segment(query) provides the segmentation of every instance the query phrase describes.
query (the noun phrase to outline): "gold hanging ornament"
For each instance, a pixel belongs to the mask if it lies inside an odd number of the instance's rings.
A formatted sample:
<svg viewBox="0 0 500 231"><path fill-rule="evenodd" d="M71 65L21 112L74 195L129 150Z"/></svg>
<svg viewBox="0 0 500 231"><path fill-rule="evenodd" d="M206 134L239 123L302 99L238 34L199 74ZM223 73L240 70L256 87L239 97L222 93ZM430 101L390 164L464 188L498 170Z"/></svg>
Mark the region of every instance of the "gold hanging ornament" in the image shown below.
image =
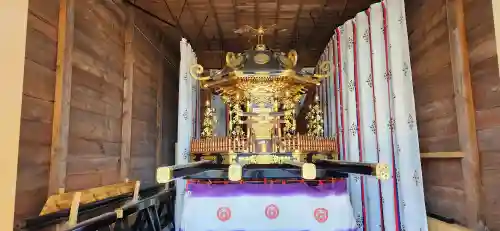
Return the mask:
<svg viewBox="0 0 500 231"><path fill-rule="evenodd" d="M296 127L295 114L295 105L292 99L288 98L286 98L283 103L284 117L285 124L284 128L285 136L290 137L295 134Z"/></svg>
<svg viewBox="0 0 500 231"><path fill-rule="evenodd" d="M201 133L202 138L210 138L214 136L214 125L217 121L215 114L215 109L211 108L209 101L207 99L205 106L202 135Z"/></svg>
<svg viewBox="0 0 500 231"><path fill-rule="evenodd" d="M319 97L315 95L315 99L313 105L309 105L309 111L306 116L307 122L307 130L308 128L307 135L309 136L318 137L323 136L323 113L320 107L319 101Z"/></svg>
<svg viewBox="0 0 500 231"><path fill-rule="evenodd" d="M232 137L236 138L240 137L240 138L245 136L245 132L243 130L241 125L243 122L241 118L243 114L243 109L242 111L241 106L239 103L231 102L230 107L230 133Z"/></svg>

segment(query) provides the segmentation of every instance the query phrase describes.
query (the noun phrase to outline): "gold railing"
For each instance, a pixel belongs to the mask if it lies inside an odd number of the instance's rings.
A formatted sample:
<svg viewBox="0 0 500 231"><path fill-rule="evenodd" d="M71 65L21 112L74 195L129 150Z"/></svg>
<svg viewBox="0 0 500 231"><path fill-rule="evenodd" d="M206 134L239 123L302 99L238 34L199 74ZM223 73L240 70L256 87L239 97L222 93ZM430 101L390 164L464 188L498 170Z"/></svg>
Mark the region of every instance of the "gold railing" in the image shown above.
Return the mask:
<svg viewBox="0 0 500 231"><path fill-rule="evenodd" d="M335 138L305 136L297 135L298 136L284 137L272 137L272 149L274 153L294 152L297 151L304 153L305 152L336 152L337 150ZM203 139L193 139L191 142L191 153L195 154L202 153L254 153L255 138L251 136L251 137L238 138L224 137L215 137Z"/></svg>
<svg viewBox="0 0 500 231"><path fill-rule="evenodd" d="M297 136L285 137L281 137L278 142L274 145L279 152L292 152L296 151L305 152L333 152L337 151L336 146L336 142L335 138L321 137L316 137L296 135Z"/></svg>
<svg viewBox="0 0 500 231"><path fill-rule="evenodd" d="M244 137L242 138L220 137L211 137L213 138L199 139L193 139L191 142L191 153L219 153L240 152L253 152L253 137L248 138Z"/></svg>

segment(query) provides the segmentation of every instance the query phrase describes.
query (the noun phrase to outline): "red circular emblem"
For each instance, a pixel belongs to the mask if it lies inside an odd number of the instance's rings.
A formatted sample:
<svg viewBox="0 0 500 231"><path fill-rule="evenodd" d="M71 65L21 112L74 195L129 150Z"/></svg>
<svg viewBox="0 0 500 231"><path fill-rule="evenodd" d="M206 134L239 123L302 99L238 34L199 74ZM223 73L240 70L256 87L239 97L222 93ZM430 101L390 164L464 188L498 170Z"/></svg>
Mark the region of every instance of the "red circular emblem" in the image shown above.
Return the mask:
<svg viewBox="0 0 500 231"><path fill-rule="evenodd" d="M231 217L231 212L230 208L226 207L220 207L217 211L217 216L220 221L224 222L230 219Z"/></svg>
<svg viewBox="0 0 500 231"><path fill-rule="evenodd" d="M268 205L265 210L266 217L268 217L270 219L276 219L279 215L279 209L276 205L272 204L270 205Z"/></svg>
<svg viewBox="0 0 500 231"><path fill-rule="evenodd" d="M327 221L328 219L328 210L324 208L317 208L319 209L315 209L314 214L315 219L320 223L323 223Z"/></svg>

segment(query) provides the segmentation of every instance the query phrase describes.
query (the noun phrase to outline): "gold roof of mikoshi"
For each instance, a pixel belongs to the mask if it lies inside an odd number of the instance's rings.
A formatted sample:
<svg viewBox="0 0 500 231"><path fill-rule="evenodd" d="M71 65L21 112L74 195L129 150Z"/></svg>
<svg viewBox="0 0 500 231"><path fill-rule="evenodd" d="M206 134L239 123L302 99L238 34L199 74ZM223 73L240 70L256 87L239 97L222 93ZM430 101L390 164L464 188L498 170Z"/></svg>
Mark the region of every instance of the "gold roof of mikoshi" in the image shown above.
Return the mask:
<svg viewBox="0 0 500 231"><path fill-rule="evenodd" d="M210 89L215 93L221 95L225 100L246 102L247 100L256 101L266 101L274 99L282 100L290 97L296 103L309 87L319 85L321 78L326 77L329 67L328 63L321 64L318 69L322 74L312 74L301 71L297 71L298 54L295 50L291 50L286 54L282 52L273 51L267 48L263 42L263 35L267 30L261 27L255 29L248 26L243 29L253 31L258 39L257 45L252 49L239 53L227 52L225 65L221 70L210 73L205 72L201 65L196 64L191 67L191 75L196 79L200 81L202 88Z"/></svg>

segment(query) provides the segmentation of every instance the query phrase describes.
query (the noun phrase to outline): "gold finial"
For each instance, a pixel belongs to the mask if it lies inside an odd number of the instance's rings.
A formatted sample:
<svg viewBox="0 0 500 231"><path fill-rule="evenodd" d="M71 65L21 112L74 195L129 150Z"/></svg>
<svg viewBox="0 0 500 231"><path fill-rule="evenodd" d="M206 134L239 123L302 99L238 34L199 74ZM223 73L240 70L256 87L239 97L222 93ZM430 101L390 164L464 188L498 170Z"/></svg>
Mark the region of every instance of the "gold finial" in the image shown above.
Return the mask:
<svg viewBox="0 0 500 231"><path fill-rule="evenodd" d="M257 37L257 41L256 50L265 50L266 47L264 43L264 34L272 29L277 25L275 24L272 25L266 28L261 25L257 28L253 28L252 26L246 25L238 29L234 30L234 33L240 34L249 33L249 32L253 34L253 36ZM284 31L287 29L283 29L278 31L279 32Z"/></svg>

